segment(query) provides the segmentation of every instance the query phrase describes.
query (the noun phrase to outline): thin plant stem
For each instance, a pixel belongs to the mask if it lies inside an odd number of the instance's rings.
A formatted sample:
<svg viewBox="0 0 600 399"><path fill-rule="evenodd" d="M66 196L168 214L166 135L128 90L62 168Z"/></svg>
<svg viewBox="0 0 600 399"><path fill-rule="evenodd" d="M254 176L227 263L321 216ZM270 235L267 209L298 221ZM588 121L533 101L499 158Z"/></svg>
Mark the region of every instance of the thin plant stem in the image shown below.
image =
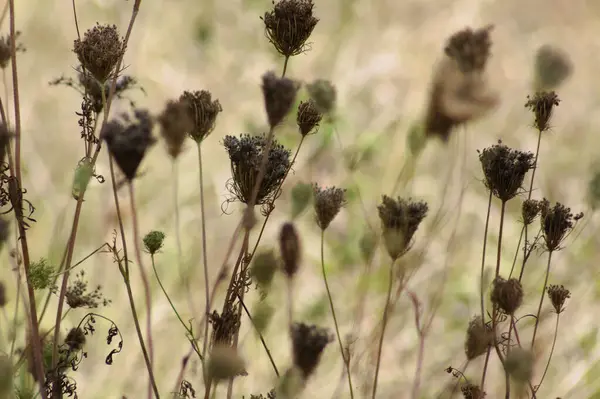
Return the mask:
<svg viewBox="0 0 600 399"><path fill-rule="evenodd" d="M409 292L409 295L412 301L415 313L415 324L419 338L419 345L418 350L416 367L415 376L412 388L412 399L418 399L420 390L421 376L423 366L424 358L424 353L426 334L426 326L421 326L420 316L421 316L418 298L415 293Z"/></svg>
<svg viewBox="0 0 600 399"><path fill-rule="evenodd" d="M202 220L201 224L202 232L202 255L205 286L205 314L208 315L210 312L210 292L209 283L208 264L206 230L206 221L205 200L204 193L203 172L202 151L200 142L198 142L197 146L199 170L199 186L200 194L201 216ZM206 315L204 326L204 338L202 356L206 356L208 336L209 321Z"/></svg>
<svg viewBox="0 0 600 399"><path fill-rule="evenodd" d="M132 214L132 218L134 242L134 248L143 284L146 304L147 319L147 323L146 327L147 331L147 335L148 349L150 361L150 368L153 368L153 354L152 331L151 304L151 298L149 281L143 265L143 262L141 254L140 244L141 240L139 232L139 227L137 215L137 209L135 203L135 195L133 181L129 181L129 186L130 202ZM154 384L151 377L148 388L148 398L151 399L152 393L152 387Z"/></svg>
<svg viewBox="0 0 600 399"><path fill-rule="evenodd" d="M279 379L280 375L276 365L269 349L267 345L261 332L257 328L255 323L241 296L238 293L238 298L248 318L252 324L258 334L264 349L271 363L275 373Z"/></svg>
<svg viewBox="0 0 600 399"><path fill-rule="evenodd" d="M177 258L180 281L182 283L189 289L189 279L185 278L182 270L183 266L182 257L183 259L182 252L183 254L182 247L180 227L180 213L178 203L178 194L179 178L177 160L175 157L172 162L173 202L173 207L175 219L175 229L177 252Z"/></svg>
<svg viewBox="0 0 600 399"><path fill-rule="evenodd" d="M542 384L549 368L555 347L558 331L560 316L560 314L557 314L556 321L555 329L552 346L551 349L547 363L543 374L537 386L539 390L539 388Z"/></svg>
<svg viewBox="0 0 600 399"><path fill-rule="evenodd" d="M510 273L508 278L510 279L511 278L515 268L517 259L518 257L519 251L523 237L525 227L527 226L524 223L523 225L516 248Z"/></svg>
<svg viewBox="0 0 600 399"><path fill-rule="evenodd" d="M376 361L375 373L373 386L371 399L375 399L377 390L378 380L380 365L383 343L385 332L387 325L389 313L389 309L393 284L394 270L395 259L393 259L390 265L389 271L387 295L383 313L383 320L381 330L379 337L378 349Z"/></svg>
<svg viewBox="0 0 600 399"><path fill-rule="evenodd" d="M495 277L499 276L501 260L502 246L502 240L503 232L504 220L506 205L506 201L502 201L501 209L500 222L498 241L497 255L497 259Z"/></svg>
<svg viewBox="0 0 600 399"><path fill-rule="evenodd" d="M350 391L350 397L354 399L353 386L351 376L349 361L346 356L343 346L340 333L332 297L327 278L327 274L325 269L324 254L324 235L325 231L323 228L321 231L321 264L323 279L327 293L330 307L333 319L340 350L341 355L345 366L348 378L348 382Z"/></svg>
<svg viewBox="0 0 600 399"><path fill-rule="evenodd" d="M484 298L485 290L484 279L485 263L485 259L487 244L487 240L492 200L492 193L490 190L488 202L488 206L484 231L481 268L480 279L480 303L481 307L482 323L486 324L485 323L485 303ZM483 390L483 384L482 387Z"/></svg>
<svg viewBox="0 0 600 399"><path fill-rule="evenodd" d="M536 315L536 319L531 343L531 347L533 349L539 324L539 320L544 299L548 282L550 272L551 260L553 251L550 250L548 253L548 257L547 266L544 284L537 313Z"/></svg>
<svg viewBox="0 0 600 399"><path fill-rule="evenodd" d="M289 60L290 57L288 56L286 56L284 62L284 64L282 74L282 78L285 77Z"/></svg>

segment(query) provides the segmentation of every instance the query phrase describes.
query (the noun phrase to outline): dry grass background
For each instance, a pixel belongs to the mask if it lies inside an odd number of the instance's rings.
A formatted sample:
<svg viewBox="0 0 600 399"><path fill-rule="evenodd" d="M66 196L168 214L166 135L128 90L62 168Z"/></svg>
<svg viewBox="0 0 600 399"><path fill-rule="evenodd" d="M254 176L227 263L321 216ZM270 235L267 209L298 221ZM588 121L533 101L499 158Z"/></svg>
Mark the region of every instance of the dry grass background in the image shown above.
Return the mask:
<svg viewBox="0 0 600 399"><path fill-rule="evenodd" d="M419 296L427 313L431 294L442 288L444 271L448 271L442 305L427 342L422 397L431 398L451 380L443 368L463 364L462 346L468 319L478 311L478 272L486 202L476 150L495 143L499 138L512 147L535 151L536 134L523 103L530 92L535 49L549 42L569 53L575 67L574 76L557 92L562 101L555 114L552 131L543 137L535 194L586 212L585 191L590 170L598 156L600 41L600 2L591 0L487 0L316 0L315 14L321 20L311 38L313 50L290 61L289 77L309 81L319 77L332 80L338 88L341 143L372 148L372 158L350 177L344 167L340 145L323 134L309 137L285 189L300 180L348 186L357 181L372 218L381 194L388 193L403 161L407 128L423 113L432 66L440 58L446 37L463 27L495 24L490 75L503 103L494 115L457 132L447 147L432 143L419 162L408 194L427 200L433 210L442 206L446 223L442 229L420 231L417 241L436 233L409 288ZM211 137L203 144L207 174L209 254L213 276L224 255L224 246L240 216L239 207L229 207L230 216L220 213L230 166L220 140L227 134L264 131L266 124L260 89L260 76L269 69L280 70L282 62L265 39L260 16L272 6L269 0L143 0L125 60L127 73L137 78L147 93L131 93L137 104L156 112L171 98L186 90L209 89L225 108ZM65 87L50 87L47 82L61 75L73 76L77 61L71 50L76 34L70 1L17 1L17 25L28 52L18 57L28 198L36 205L37 222L30 231L34 259L45 257L59 263L75 204L69 194L72 174L82 150L75 112L80 106L76 93ZM564 314L552 368L539 397L600 398L600 353L596 344L600 295L598 217L589 213L583 232L572 234L568 248L558 254L550 283L565 285L574 293ZM191 143L180 161L180 200L185 261L194 270L190 276L196 313L189 309L179 286L172 215L171 165L161 144L154 147L142 166L145 176L136 182L141 213L141 230L160 229L168 235L165 250L156 258L162 276L185 318L199 318L204 296L200 257L200 223L195 150ZM140 398L148 380L130 317L125 291L116 267L106 255L98 255L85 265L91 284L102 284L113 305L105 310L125 335L125 348L111 367L102 365L106 351L101 334L92 339L89 354L76 375L81 398ZM350 332L361 266L355 243L364 228L364 216L355 204L341 214L330 230L326 254L343 333ZM410 302L402 296L386 333L379 398L407 398L414 375L417 339ZM188 347L181 328L153 280L155 352L158 383L163 392L170 391ZM318 234L308 213L299 224L306 252L297 293L298 316L325 325L332 325L327 308L322 312L324 291L318 268ZM107 240L116 226L110 186L93 183L87 193L75 258L81 258ZM244 320L241 338L251 374L236 381L236 397L270 390L274 376L258 340ZM122 0L77 1L81 33L96 23L115 23L124 33L133 3ZM343 368L335 344L330 345L305 397L331 397ZM283 305L265 336L280 369L290 361L287 336L278 325L286 325ZM543 280L543 259L531 263L526 310L534 311ZM369 298L365 330L376 325L385 297L376 280ZM287 216L286 193L267 229L264 245L275 244L276 229ZM503 270L509 268L519 231L517 223L508 223ZM300 139L291 123L276 134L292 149ZM458 244L446 250L458 208L462 211L456 228ZM541 341L551 344L553 321L543 323ZM106 154L101 155L99 173L109 175ZM63 328L78 322L82 314L74 310ZM387 260L383 255L374 267L386 274ZM187 378L200 389L201 374L188 374ZM357 343L358 354L370 343L365 335ZM112 112L127 111L127 102L119 102ZM143 299L140 285L134 287L140 305ZM445 181L451 182L443 203L442 196ZM518 210L513 203L511 221L517 221ZM0 277L14 281L6 267ZM464 187L465 197L459 208L459 193ZM126 214L127 232L131 234L130 218ZM479 363L468 368L478 375ZM488 396L495 398L491 383ZM49 329L52 317L43 324Z"/></svg>

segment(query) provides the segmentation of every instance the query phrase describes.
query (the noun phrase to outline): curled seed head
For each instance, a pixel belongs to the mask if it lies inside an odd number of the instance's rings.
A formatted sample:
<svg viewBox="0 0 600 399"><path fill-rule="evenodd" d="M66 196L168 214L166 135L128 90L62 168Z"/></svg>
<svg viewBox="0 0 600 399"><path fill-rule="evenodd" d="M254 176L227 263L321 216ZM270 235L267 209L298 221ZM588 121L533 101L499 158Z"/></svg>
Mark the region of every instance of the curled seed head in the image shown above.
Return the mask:
<svg viewBox="0 0 600 399"><path fill-rule="evenodd" d="M170 101L166 104L165 108L158 118L159 123L161 127L161 134L165 142L169 154L174 160L181 153L183 145L188 133L193 131L194 125L194 121L190 112L191 104L189 100L185 99L181 99L177 101Z"/></svg>
<svg viewBox="0 0 600 399"><path fill-rule="evenodd" d="M542 90L552 90L556 88L568 78L572 74L573 68L572 62L567 54L562 50L550 45L543 45L537 50L535 61L535 75L536 87Z"/></svg>
<svg viewBox="0 0 600 399"><path fill-rule="evenodd" d="M78 59L86 70L99 82L103 84L110 78L112 74L119 71L113 71L125 51L124 42L120 36L115 25L97 25L85 32L83 39L75 39L73 52L74 50Z"/></svg>
<svg viewBox="0 0 600 399"><path fill-rule="evenodd" d="M531 199L528 199L523 202L522 207L522 217L524 225L530 225L540 212L541 206L540 201Z"/></svg>
<svg viewBox="0 0 600 399"><path fill-rule="evenodd" d="M286 57L295 56L307 50L307 41L319 20L313 16L313 11L314 5L312 0L281 0L274 4L273 10L264 14L261 18L265 25L265 32L268 39L279 53Z"/></svg>
<svg viewBox="0 0 600 399"><path fill-rule="evenodd" d="M492 330L488 325L483 323L481 316L475 316L470 322L467 331L465 343L465 353L468 360L471 360L485 353L489 347L493 344L494 335Z"/></svg>
<svg viewBox="0 0 600 399"><path fill-rule="evenodd" d="M128 180L132 181L135 177L137 170L147 151L155 142L152 132L154 122L147 110L135 110L133 120L127 115L123 115L121 120L113 119L104 126L100 137L107 142L109 151Z"/></svg>
<svg viewBox="0 0 600 399"><path fill-rule="evenodd" d="M522 186L526 173L534 167L534 154L512 149L500 142L479 152L479 157L484 174L486 187L490 190L494 196L505 202L515 197L519 192Z"/></svg>
<svg viewBox="0 0 600 399"><path fill-rule="evenodd" d="M321 188L315 183L313 187L314 197L314 206L315 208L317 225L323 230L327 229L329 225L337 215L343 206L345 206L346 202L345 198L346 190L344 189L333 187Z"/></svg>
<svg viewBox="0 0 600 399"><path fill-rule="evenodd" d="M277 77L274 72L270 71L263 75L262 80L263 81L262 88L264 99L265 107L270 127L273 128L281 122L289 112L295 100L299 87L298 83L290 79Z"/></svg>
<svg viewBox="0 0 600 399"><path fill-rule="evenodd" d="M209 134L213 131L218 114L222 111L222 107L218 99L213 100L210 92L205 90L191 92L186 91L181 95L180 100L185 102L188 106L189 117L193 122L193 128L189 132L190 136L198 143L202 142Z"/></svg>
<svg viewBox="0 0 600 399"><path fill-rule="evenodd" d="M554 107L559 105L560 101L558 97L554 91L547 92L543 91L541 92L537 92L533 97L527 96L527 100L525 107L530 109L534 113L535 119L535 127L541 132L548 130L550 128L549 123Z"/></svg>
<svg viewBox="0 0 600 399"><path fill-rule="evenodd" d="M319 328L313 325L307 325L303 323L295 323L291 329L291 335L293 350L293 361L295 366L302 372L304 379L307 379L315 370L320 360L322 354L326 346L333 341L333 337L327 329Z"/></svg>
<svg viewBox="0 0 600 399"><path fill-rule="evenodd" d="M410 247L413 237L428 211L428 206L426 202L407 200L399 197L395 200L390 197L383 195L382 202L378 207L379 217L382 223L383 229L383 235L386 248L392 259L396 259L405 253Z"/></svg>
<svg viewBox="0 0 600 399"><path fill-rule="evenodd" d="M322 114L331 114L335 110L337 98L337 92L335 86L330 81L322 79L318 79L307 85L307 90L317 110Z"/></svg>
<svg viewBox="0 0 600 399"><path fill-rule="evenodd" d="M574 227L574 223L583 217L583 212L575 215L571 212L571 209L559 203L557 203L551 208L548 199L543 199L541 203L541 221L543 237L548 251L552 251L557 250L566 236Z"/></svg>
<svg viewBox="0 0 600 399"><path fill-rule="evenodd" d="M311 99L307 100L309 101L301 102L298 108L297 122L300 132L303 137L307 135L314 129L319 126L319 124L322 118L322 114L318 110L315 101Z"/></svg>
<svg viewBox="0 0 600 399"><path fill-rule="evenodd" d="M279 237L281 258L283 262L283 269L288 278L293 278L300 266L301 248L300 240L294 224L290 223L284 223L281 229Z"/></svg>
<svg viewBox="0 0 600 399"><path fill-rule="evenodd" d="M165 236L164 232L158 231L150 231L143 239L143 241L146 251L152 255L158 252L162 247L164 242Z"/></svg>
<svg viewBox="0 0 600 399"><path fill-rule="evenodd" d="M566 289L563 285L557 286L559 285L551 285L547 288L547 292L553 306L557 314L563 313L564 309L564 304L567 299L571 297L570 291Z"/></svg>
<svg viewBox="0 0 600 399"><path fill-rule="evenodd" d="M491 296L492 303L496 304L504 312L509 315L513 315L515 311L519 308L523 300L523 290L521 284L517 279L513 278L506 280L499 276L494 281Z"/></svg>
<svg viewBox="0 0 600 399"><path fill-rule="evenodd" d="M462 72L466 73L474 71L482 71L485 67L490 55L491 42L490 33L493 28L492 24L476 30L470 28L466 28L453 34L448 40L444 50L446 55L456 61Z"/></svg>

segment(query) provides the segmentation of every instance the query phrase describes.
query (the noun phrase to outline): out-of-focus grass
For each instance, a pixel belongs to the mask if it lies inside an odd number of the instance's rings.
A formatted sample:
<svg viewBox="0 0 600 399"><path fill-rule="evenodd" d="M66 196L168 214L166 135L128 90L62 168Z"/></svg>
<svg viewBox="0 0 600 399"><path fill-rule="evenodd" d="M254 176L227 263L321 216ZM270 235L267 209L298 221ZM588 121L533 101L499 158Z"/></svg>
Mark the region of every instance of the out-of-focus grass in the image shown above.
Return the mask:
<svg viewBox="0 0 600 399"><path fill-rule="evenodd" d="M443 203L444 228L421 231L417 240L436 234L409 288L418 295L427 312L431 295L440 289L444 269L448 271L442 305L427 342L422 397L431 397L450 380L443 368L462 364L464 332L470 317L478 311L478 268L487 194L483 188L476 150L502 139L509 145L534 151L536 138L530 114L522 107L531 88L534 51L547 42L566 49L575 66L575 74L558 92L562 101L555 113L552 130L543 137L535 193L585 211L585 189L590 167L599 153L597 135L600 125L597 72L600 67L600 3L590 1L534 0L474 1L317 0L315 13L321 20L311 38L313 50L290 61L289 76L298 79L328 78L337 85L339 101L337 132L345 149L356 143L371 156L349 177L338 140L321 132L308 138L267 229L263 245L275 245L276 229L288 215L287 192L296 181L316 181L326 185L351 186L357 182L372 224L377 225L374 211L381 194L389 193L405 156L406 133L412 122L423 114L432 65L441 57L444 40L458 28L495 24L490 75L503 100L494 115L458 131L448 146L430 145L418 162L408 194L427 200L433 209L440 207L444 182L451 182ZM260 16L271 6L270 0L143 1L142 6L125 59L126 73L135 76L147 92L131 94L137 104L158 112L167 100L186 90L209 89L224 107L215 131L204 144L209 259L213 278L224 256L225 246L241 213L237 206L229 207L230 216L221 213L230 166L220 142L225 134L265 131L266 125L260 90L260 76L269 69L280 70L283 62L266 41ZM50 87L47 82L63 74L71 77L77 62L71 50L76 34L70 2L17 1L17 24L28 52L18 57L28 197L36 206L36 223L29 232L33 258L46 257L58 264L70 225L74 204L69 194L72 175L82 150L75 112L80 101L70 88ZM597 346L598 278L598 218L591 214L585 230L557 256L550 283L566 285L573 293L562 319L557 351L540 397L584 398L600 396L600 353ZM105 310L123 332L126 345L111 367L102 365L105 354L101 325L76 376L82 398L139 397L147 381L122 282L115 265L106 255L97 255L85 264L91 284L101 284L114 305ZM144 177L137 181L142 233L157 228L168 234L165 248L156 263L184 318L201 318L189 310L178 283L172 203L171 166L162 146L157 144L143 164ZM327 263L344 335L350 331L362 264L356 245L366 227L362 207L354 200L333 224L327 235ZM407 397L415 369L417 339L409 300L401 298L386 333L379 393L381 398ZM203 307L200 241L200 221L195 150L190 142L180 161L180 200L185 263L192 269L191 284L196 312ZM158 383L164 393L171 390L187 347L184 332L153 281L155 352ZM298 316L313 322L332 325L318 268L318 235L310 213L299 222L305 254L296 292ZM110 185L93 182L86 197L75 257L80 259L109 238L116 225ZM241 331L243 353L249 362L250 375L236 381L236 397L269 390L274 382L270 364L246 320ZM131 0L77 1L81 33L95 23L115 23L123 33L130 16ZM331 345L305 396L330 397L343 370L338 351ZM278 309L265 337L281 369L289 362L289 344L285 329L285 308ZM364 332L375 326L383 305L386 258L380 255L370 293ZM525 292L539 292L543 279L543 259L534 259L527 272L539 277ZM447 250L446 243L455 225L460 190L466 190L457 229L457 245ZM300 139L291 122L276 133L292 149ZM504 243L516 244L520 226L508 222ZM552 322L543 323L539 341L551 344ZM372 344L366 334L356 342L357 356ZM535 311L538 294L527 297L524 312ZM202 384L198 366L187 378L199 388ZM103 152L97 172L108 176L107 158ZM509 269L514 249L507 245L503 270ZM64 328L78 322L83 312L72 311ZM144 300L136 274L134 289L139 304ZM283 281L276 280L277 297L284 301ZM114 113L128 110L126 101L115 105ZM126 231L131 234L130 213L125 209ZM515 203L509 210L514 222L519 216ZM14 281L7 267L0 278ZM478 376L478 361L468 369ZM42 325L51 328L51 316ZM357 376L358 390L365 383Z"/></svg>

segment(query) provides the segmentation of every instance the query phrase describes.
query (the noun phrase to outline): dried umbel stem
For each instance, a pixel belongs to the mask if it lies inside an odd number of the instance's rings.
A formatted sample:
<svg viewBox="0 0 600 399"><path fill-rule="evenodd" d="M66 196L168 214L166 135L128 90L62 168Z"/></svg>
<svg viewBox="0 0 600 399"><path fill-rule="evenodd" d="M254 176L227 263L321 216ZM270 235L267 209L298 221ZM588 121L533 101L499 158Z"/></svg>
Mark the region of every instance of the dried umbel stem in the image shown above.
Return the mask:
<svg viewBox="0 0 600 399"><path fill-rule="evenodd" d="M180 100L185 102L189 106L188 113L193 122L193 128L189 133L193 140L200 143L213 131L218 114L222 111L222 107L218 99L213 100L210 92L205 90L191 92L186 91L181 95Z"/></svg>
<svg viewBox="0 0 600 399"><path fill-rule="evenodd" d="M308 99L310 100L304 102L300 102L298 107L297 122L301 135L304 137L313 131L313 129L318 128L320 122L322 118L322 115L317 108L316 102L312 99Z"/></svg>
<svg viewBox="0 0 600 399"><path fill-rule="evenodd" d="M527 96L527 100L525 107L529 109L534 113L535 119L535 127L541 132L546 131L550 128L549 123L554 107L560 105L560 100L554 91L547 92L541 91L543 92L537 92L533 97Z"/></svg>
<svg viewBox="0 0 600 399"><path fill-rule="evenodd" d="M515 197L519 192L522 186L526 173L534 167L534 154L512 149L503 144L500 142L479 152L479 159L481 163L485 178L485 185L492 193L496 197L505 202Z"/></svg>
<svg viewBox="0 0 600 399"><path fill-rule="evenodd" d="M329 225L337 215L341 209L346 203L345 196L346 190L344 189L333 187L321 188L315 183L313 187L314 197L314 205L316 216L317 225L323 230L327 229Z"/></svg>
<svg viewBox="0 0 600 399"><path fill-rule="evenodd" d="M575 215L572 213L570 208L566 207L560 203L557 203L551 208L548 199L543 199L541 207L541 220L542 234L548 251L552 251L557 250L568 233L573 229L574 223L583 217L583 212Z"/></svg>
<svg viewBox="0 0 600 399"><path fill-rule="evenodd" d="M413 237L428 211L428 206L426 202L407 200L399 197L395 200L390 197L383 195L382 202L378 207L378 212L383 228L383 236L385 245L389 255L394 260L406 253L410 247Z"/></svg>
<svg viewBox="0 0 600 399"><path fill-rule="evenodd" d="M147 110L135 110L133 120L127 115L123 115L121 120L114 119L107 123L102 130L100 138L107 142L109 151L124 174L129 181L133 180L144 156L151 145L155 143L152 132L154 122Z"/></svg>
<svg viewBox="0 0 600 399"><path fill-rule="evenodd" d="M320 360L322 354L326 346L333 341L334 337L328 330L313 325L309 325L302 323L295 323L291 328L291 335L293 350L293 363L302 373L304 379L308 379L315 370Z"/></svg>
<svg viewBox="0 0 600 399"><path fill-rule="evenodd" d="M283 263L283 268L284 272L288 278L293 278L299 269L300 265L301 247L299 236L293 223L286 223L281 227L279 238L281 256Z"/></svg>
<svg viewBox="0 0 600 399"><path fill-rule="evenodd" d="M287 78L279 78L271 71L263 75L262 82L263 80L262 88L265 107L271 129L278 125L285 117L289 112L295 100L299 85L297 82Z"/></svg>
<svg viewBox="0 0 600 399"><path fill-rule="evenodd" d="M559 285L550 285L547 289L548 297L549 297L554 308L557 314L563 313L564 309L564 304L566 300L571 297L571 292L562 285L558 286Z"/></svg>
<svg viewBox="0 0 600 399"><path fill-rule="evenodd" d="M261 17L265 25L265 34L269 40L280 54L286 57L294 56L302 53L307 50L307 41L319 20L313 16L313 11L314 5L312 0L282 0L275 3L272 11L265 13L264 17Z"/></svg>
<svg viewBox="0 0 600 399"><path fill-rule="evenodd" d="M494 334L490 326L483 323L483 320L481 316L475 316L470 322L467 331L465 343L464 347L466 356L469 361L487 352L488 348L493 344Z"/></svg>
<svg viewBox="0 0 600 399"><path fill-rule="evenodd" d="M118 71L114 71L119 61L125 52L124 41L120 36L115 25L97 25L84 33L84 39L75 39L73 51L76 53L78 59L86 70L99 82L103 84L111 77L113 73L118 73Z"/></svg>
<svg viewBox="0 0 600 399"><path fill-rule="evenodd" d="M492 303L496 305L508 315L514 315L514 312L521 306L523 299L523 289L518 279L512 278L507 280L499 276L494 279L491 297Z"/></svg>

